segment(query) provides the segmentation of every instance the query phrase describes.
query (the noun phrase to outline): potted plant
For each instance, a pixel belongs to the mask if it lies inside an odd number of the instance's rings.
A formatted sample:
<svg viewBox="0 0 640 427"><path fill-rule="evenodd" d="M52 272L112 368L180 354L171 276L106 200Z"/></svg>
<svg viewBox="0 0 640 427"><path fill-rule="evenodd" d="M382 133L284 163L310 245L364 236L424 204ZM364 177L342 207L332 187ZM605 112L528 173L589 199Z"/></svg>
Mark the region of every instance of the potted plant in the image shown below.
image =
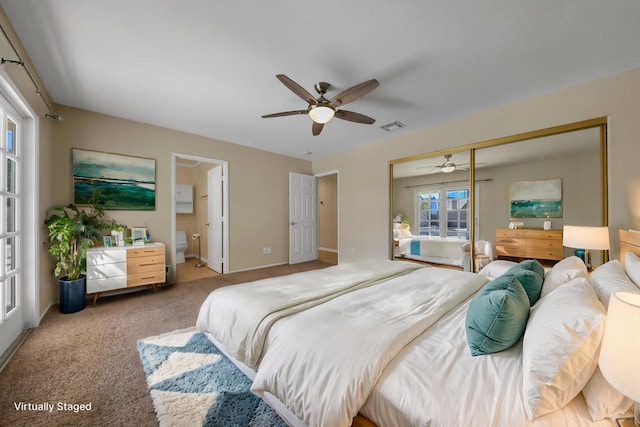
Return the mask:
<svg viewBox="0 0 640 427"><path fill-rule="evenodd" d="M86 279L85 274L87 249L94 245L95 241L101 239L102 231L111 230L112 223L103 221L104 209L97 193L90 199L88 208L80 208L73 204L65 206L55 206L47 210L47 216L44 225L48 229L50 246L48 250L57 260L53 274L59 279L60 313L72 313L85 309L86 285Z"/></svg>

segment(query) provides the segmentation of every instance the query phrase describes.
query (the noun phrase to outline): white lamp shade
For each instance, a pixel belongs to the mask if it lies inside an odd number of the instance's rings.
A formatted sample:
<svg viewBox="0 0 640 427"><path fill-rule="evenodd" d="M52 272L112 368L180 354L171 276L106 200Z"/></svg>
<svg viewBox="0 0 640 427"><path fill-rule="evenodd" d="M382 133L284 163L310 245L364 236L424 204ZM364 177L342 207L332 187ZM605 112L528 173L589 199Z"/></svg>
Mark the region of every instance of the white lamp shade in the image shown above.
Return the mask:
<svg viewBox="0 0 640 427"><path fill-rule="evenodd" d="M599 358L600 370L607 381L620 392L636 402L640 402L640 293L624 292L617 292L610 299L603 341Z"/></svg>
<svg viewBox="0 0 640 427"><path fill-rule="evenodd" d="M335 110L329 106L321 105L316 106L312 106L308 113L314 122L322 124L329 122L333 118L335 114Z"/></svg>
<svg viewBox="0 0 640 427"><path fill-rule="evenodd" d="M610 248L608 227L570 226L563 226L563 246L578 249L607 250Z"/></svg>

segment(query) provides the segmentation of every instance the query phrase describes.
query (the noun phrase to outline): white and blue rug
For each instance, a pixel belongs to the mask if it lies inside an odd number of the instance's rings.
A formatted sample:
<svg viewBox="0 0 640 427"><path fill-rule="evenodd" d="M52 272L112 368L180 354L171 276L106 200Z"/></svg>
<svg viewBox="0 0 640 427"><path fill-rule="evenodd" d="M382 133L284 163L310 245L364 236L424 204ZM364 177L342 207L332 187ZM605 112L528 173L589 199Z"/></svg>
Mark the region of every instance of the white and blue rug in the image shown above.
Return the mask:
<svg viewBox="0 0 640 427"><path fill-rule="evenodd" d="M193 327L139 340L137 345L156 413L161 426L255 427L272 426L285 427L286 425L276 412L250 391L251 381L199 331Z"/></svg>

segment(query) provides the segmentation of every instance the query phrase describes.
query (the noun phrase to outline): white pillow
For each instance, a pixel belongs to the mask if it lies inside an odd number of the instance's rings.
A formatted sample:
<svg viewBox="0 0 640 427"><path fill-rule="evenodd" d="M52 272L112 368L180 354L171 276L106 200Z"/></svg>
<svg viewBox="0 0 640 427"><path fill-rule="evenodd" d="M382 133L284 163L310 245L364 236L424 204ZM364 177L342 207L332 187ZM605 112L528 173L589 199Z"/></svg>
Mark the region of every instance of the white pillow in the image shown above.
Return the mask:
<svg viewBox="0 0 640 427"><path fill-rule="evenodd" d="M479 274L483 275L490 278L496 278L503 275L507 271L512 267L518 263L506 260L496 260L491 262L480 270Z"/></svg>
<svg viewBox="0 0 640 427"><path fill-rule="evenodd" d="M640 258L634 254L630 252L626 252L625 257L625 267L626 273L629 277L635 284L638 287L640 287Z"/></svg>
<svg viewBox="0 0 640 427"><path fill-rule="evenodd" d="M591 286L585 278L577 278L560 287L539 301L531 310L523 341L523 397L526 411L530 420L563 408L582 390L592 376L597 366L597 357L603 334L606 316L605 310Z"/></svg>
<svg viewBox="0 0 640 427"><path fill-rule="evenodd" d="M553 266L550 272L546 275L541 292L540 298L542 298L565 283L578 277L586 278L589 276L584 262L579 258L575 256L571 256L562 260Z"/></svg>
<svg viewBox="0 0 640 427"><path fill-rule="evenodd" d="M409 238L413 237L409 229L403 228L402 227L399 231L399 237L402 238Z"/></svg>
<svg viewBox="0 0 640 427"><path fill-rule="evenodd" d="M621 291L626 291L637 292L640 290L629 278L625 272L625 267L618 260L612 260L597 268L590 275L589 280L594 288L599 299L605 307L608 307L610 297L616 292Z"/></svg>
<svg viewBox="0 0 640 427"><path fill-rule="evenodd" d="M597 368L592 377L582 391L590 415L593 421L598 421L605 418L618 417L627 412L634 402L619 392L610 385L603 376L599 368Z"/></svg>

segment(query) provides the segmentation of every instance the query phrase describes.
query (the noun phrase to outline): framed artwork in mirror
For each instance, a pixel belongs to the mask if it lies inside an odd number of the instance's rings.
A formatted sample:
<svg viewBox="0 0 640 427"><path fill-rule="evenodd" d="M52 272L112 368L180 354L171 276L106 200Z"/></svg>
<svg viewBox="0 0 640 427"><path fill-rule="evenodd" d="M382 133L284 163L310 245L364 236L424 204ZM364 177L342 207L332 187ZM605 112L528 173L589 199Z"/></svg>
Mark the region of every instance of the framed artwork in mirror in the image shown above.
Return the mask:
<svg viewBox="0 0 640 427"><path fill-rule="evenodd" d="M561 218L563 215L562 178L543 180L513 182L510 186L510 218Z"/></svg>

